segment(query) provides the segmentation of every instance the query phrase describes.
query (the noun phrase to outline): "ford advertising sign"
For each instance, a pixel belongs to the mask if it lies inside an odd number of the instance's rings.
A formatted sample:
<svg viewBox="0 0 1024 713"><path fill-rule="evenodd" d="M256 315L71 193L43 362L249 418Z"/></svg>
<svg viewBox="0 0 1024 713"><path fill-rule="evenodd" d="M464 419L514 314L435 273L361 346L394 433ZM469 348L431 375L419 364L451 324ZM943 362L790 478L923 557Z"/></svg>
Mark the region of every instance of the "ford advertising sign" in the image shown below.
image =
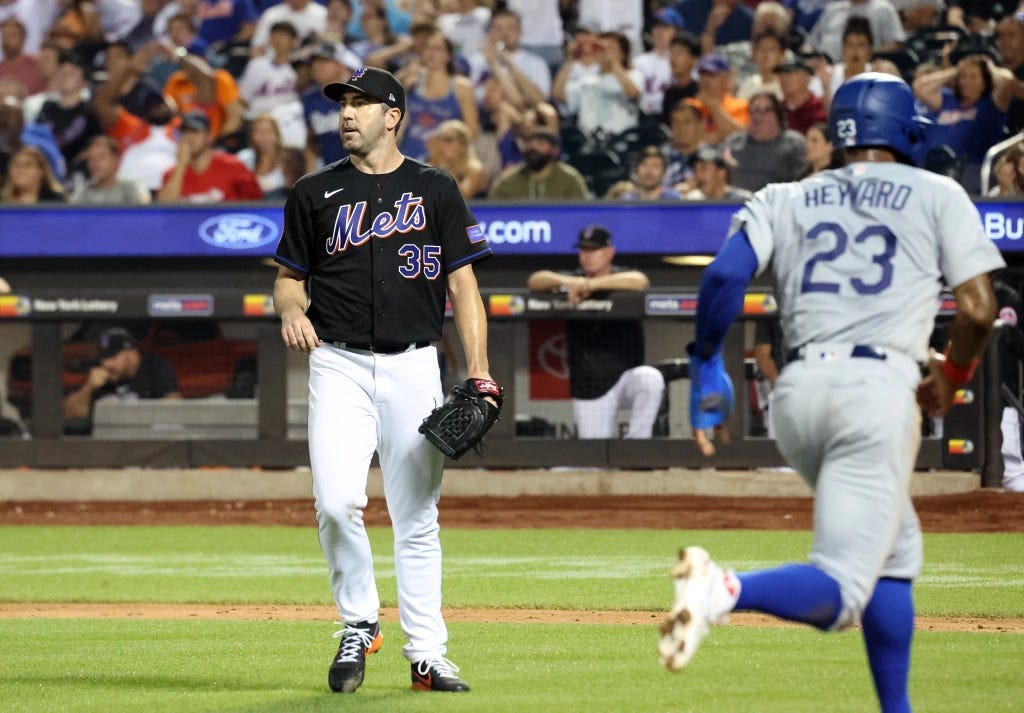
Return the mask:
<svg viewBox="0 0 1024 713"><path fill-rule="evenodd" d="M0 207L0 258L75 257L273 257L283 229L283 207L255 203L211 206L44 207ZM681 255L717 253L727 234L731 217L740 204L723 202L626 204L596 203L584 204L525 204L481 203L471 205L481 233L498 255L573 255L579 231L589 224L601 224L609 229L619 254ZM986 232L1003 253L1024 252L1024 203L980 200L976 203Z"/></svg>

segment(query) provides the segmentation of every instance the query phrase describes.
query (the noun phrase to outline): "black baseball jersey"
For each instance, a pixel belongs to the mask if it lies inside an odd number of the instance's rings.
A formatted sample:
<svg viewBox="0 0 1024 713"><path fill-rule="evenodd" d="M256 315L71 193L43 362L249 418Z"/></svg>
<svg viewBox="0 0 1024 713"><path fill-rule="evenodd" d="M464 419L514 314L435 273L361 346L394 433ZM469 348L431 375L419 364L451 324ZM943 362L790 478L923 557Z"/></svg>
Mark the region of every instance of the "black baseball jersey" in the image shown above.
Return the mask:
<svg viewBox="0 0 1024 713"><path fill-rule="evenodd" d="M310 304L307 314L321 340L379 344L397 344L440 340L447 292L446 274L464 265L480 261L492 254L484 235L449 174L408 158L393 172L386 174L361 173L347 158L301 178L290 193L285 206L283 234L276 253L276 262L307 275Z"/></svg>
<svg viewBox="0 0 1024 713"><path fill-rule="evenodd" d="M586 320L566 320L566 334L569 368L570 394L574 399L593 399L602 396L615 384L625 371L644 364L644 338L642 322L638 320L611 320L590 319ZM602 298L610 293L604 291L591 293L591 298ZM619 272L625 269L613 265L612 272ZM575 271L574 275L583 276L582 271Z"/></svg>

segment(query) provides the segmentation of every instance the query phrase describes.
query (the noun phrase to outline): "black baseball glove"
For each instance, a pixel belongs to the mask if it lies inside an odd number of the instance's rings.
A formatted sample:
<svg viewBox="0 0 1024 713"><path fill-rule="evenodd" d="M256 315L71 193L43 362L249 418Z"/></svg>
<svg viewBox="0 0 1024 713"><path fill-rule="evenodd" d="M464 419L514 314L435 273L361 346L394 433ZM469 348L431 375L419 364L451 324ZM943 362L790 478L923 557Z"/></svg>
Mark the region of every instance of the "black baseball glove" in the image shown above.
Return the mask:
<svg viewBox="0 0 1024 713"><path fill-rule="evenodd" d="M461 385L455 386L446 402L432 411L423 421L418 430L446 456L456 459L479 444L482 438L498 419L503 403L503 389L494 381L483 379L468 379ZM484 397L491 397L498 405L493 404Z"/></svg>

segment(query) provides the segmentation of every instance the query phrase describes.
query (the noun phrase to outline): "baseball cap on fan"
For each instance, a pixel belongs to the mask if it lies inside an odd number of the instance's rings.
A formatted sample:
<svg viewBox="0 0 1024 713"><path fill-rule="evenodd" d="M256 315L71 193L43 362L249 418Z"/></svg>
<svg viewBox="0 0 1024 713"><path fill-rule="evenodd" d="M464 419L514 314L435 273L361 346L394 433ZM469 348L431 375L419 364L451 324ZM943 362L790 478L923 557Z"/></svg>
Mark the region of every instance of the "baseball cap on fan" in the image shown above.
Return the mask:
<svg viewBox="0 0 1024 713"><path fill-rule="evenodd" d="M329 84L323 88L323 94L329 99L339 102L346 91L353 90L366 96L374 98L388 106L398 108L404 117L406 109L406 99L404 87L391 73L381 69L372 67L362 67L354 72L347 82L338 82Z"/></svg>
<svg viewBox="0 0 1024 713"><path fill-rule="evenodd" d="M121 328L112 328L101 333L98 339L98 355L99 359L104 360L115 356L126 350L134 348L137 343L135 337L128 330Z"/></svg>
<svg viewBox="0 0 1024 713"><path fill-rule="evenodd" d="M582 229L579 234L579 238L576 247L579 249L597 249L607 247L612 244L612 240L610 232L604 227L599 225L591 225Z"/></svg>

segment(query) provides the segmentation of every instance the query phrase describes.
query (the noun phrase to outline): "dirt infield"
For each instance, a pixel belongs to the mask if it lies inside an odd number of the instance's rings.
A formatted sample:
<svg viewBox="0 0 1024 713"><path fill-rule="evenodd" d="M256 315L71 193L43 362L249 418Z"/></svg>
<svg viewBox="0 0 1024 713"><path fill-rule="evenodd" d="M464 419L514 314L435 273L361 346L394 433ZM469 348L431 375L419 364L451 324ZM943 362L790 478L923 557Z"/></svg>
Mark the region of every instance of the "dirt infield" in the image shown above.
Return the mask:
<svg viewBox="0 0 1024 713"><path fill-rule="evenodd" d="M591 496L451 497L442 499L440 520L443 527L478 528L570 528L736 529L809 530L812 525L812 502L810 498L705 497L681 495L657 496ZM239 525L316 526L312 500L258 500L229 502L219 501L115 502L0 502L0 525L34 524L39 525ZM920 497L914 500L925 532L1024 532L1024 493L981 490L962 494ZM384 526L390 524L383 500L371 500L364 514L368 526Z"/></svg>
<svg viewBox="0 0 1024 713"><path fill-rule="evenodd" d="M199 619L273 621L330 621L338 615L333 608L324 606L269 605L137 604L22 603L0 603L0 618L105 619L109 618L150 620L163 619ZM494 623L578 623L585 624L658 626L666 615L661 612L569 610L502 609L447 609L443 612L447 622ZM916 630L932 631L1024 634L1024 619L988 619L973 617L917 617ZM730 616L730 625L757 627L797 627L802 625L782 621L765 615L750 613L735 613ZM399 621L395 608L381 608L381 620L388 622Z"/></svg>

